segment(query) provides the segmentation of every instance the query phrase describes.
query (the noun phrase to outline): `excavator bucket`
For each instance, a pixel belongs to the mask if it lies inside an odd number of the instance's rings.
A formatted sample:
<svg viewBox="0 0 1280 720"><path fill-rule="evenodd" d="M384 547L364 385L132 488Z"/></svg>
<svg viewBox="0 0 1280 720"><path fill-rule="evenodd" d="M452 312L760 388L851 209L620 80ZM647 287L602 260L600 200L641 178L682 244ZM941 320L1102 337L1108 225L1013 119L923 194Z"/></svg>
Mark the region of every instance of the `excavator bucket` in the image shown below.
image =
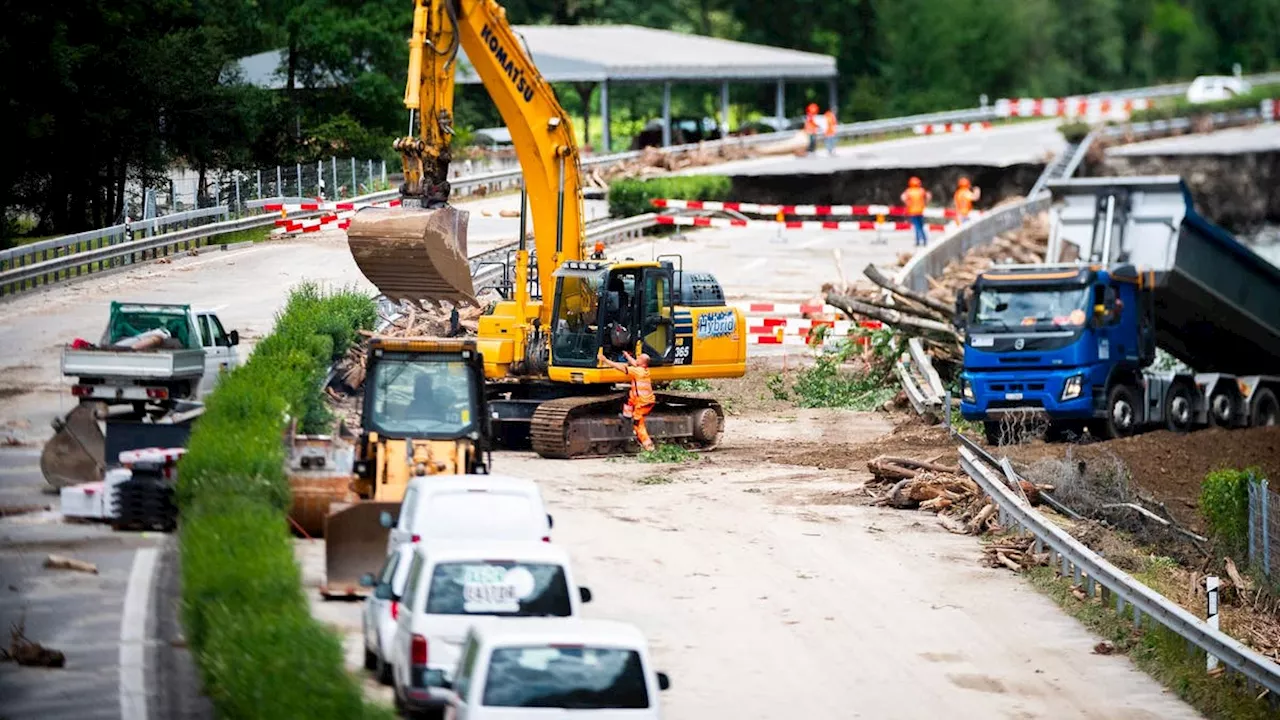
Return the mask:
<svg viewBox="0 0 1280 720"><path fill-rule="evenodd" d="M434 209L365 207L352 217L348 230L349 248L358 267L368 280L393 302L408 301L412 302L429 301L474 302L474 291L467 253L467 232L469 213L449 206Z"/></svg>
<svg viewBox="0 0 1280 720"><path fill-rule="evenodd" d="M381 525L378 517L384 511L396 514L400 506L398 502L367 501L350 504L335 504L325 523L326 581L321 593L327 597L350 597L366 595L370 590L359 585L361 576L366 573L377 573L386 557L389 530Z"/></svg>
<svg viewBox="0 0 1280 720"><path fill-rule="evenodd" d="M101 480L105 469L105 438L97 416L102 403L82 403L75 408L63 419L54 423L56 433L44 446L40 460L41 471L49 485L55 489Z"/></svg>

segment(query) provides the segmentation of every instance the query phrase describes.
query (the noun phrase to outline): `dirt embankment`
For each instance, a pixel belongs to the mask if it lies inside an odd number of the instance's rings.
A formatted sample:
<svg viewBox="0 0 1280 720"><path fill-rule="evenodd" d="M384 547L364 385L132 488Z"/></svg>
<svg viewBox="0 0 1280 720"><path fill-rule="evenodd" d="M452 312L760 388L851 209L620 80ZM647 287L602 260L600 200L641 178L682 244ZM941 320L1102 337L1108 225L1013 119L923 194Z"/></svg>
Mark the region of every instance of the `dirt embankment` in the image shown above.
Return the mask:
<svg viewBox="0 0 1280 720"><path fill-rule="evenodd" d="M951 165L921 168L875 168L842 170L829 173L732 176L731 197L746 202L793 204L798 203L836 204L857 203L899 205L901 194L912 176L919 176L936 201L949 203L959 178L965 175L983 192L976 206L984 211L1007 198L1022 196L1032 187L1045 167L1041 164L1024 163L1003 167L964 165Z"/></svg>
<svg viewBox="0 0 1280 720"><path fill-rule="evenodd" d="M1090 176L1180 175L1185 179L1194 197L1198 211L1213 222L1237 233L1249 233L1261 225L1280 223L1280 151L1213 155L1165 155L1109 157L1103 162L1089 165L1086 170Z"/></svg>

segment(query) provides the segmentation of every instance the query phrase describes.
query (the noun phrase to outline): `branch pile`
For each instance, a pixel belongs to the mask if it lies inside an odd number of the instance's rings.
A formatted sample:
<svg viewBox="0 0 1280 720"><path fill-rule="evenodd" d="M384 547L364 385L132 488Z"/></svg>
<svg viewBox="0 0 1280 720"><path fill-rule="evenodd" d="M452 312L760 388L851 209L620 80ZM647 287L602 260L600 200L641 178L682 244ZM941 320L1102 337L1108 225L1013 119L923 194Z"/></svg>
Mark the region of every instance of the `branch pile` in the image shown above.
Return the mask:
<svg viewBox="0 0 1280 720"><path fill-rule="evenodd" d="M825 302L850 316L877 320L908 337L919 337L928 351L935 359L958 364L964 355L960 335L952 323L954 312L954 300L949 303L897 284L875 265L869 263L864 270L864 276L882 290L871 293L854 289L857 295L844 294L833 291L826 292Z"/></svg>
<svg viewBox="0 0 1280 720"><path fill-rule="evenodd" d="M1038 553L1034 552L1034 538L1028 536L1016 535L1001 538L983 547L985 562L991 567L1004 567L1016 573L1037 566L1043 566L1048 565L1050 557L1048 552Z"/></svg>
<svg viewBox="0 0 1280 720"><path fill-rule="evenodd" d="M902 509L917 509L933 512L938 515L940 523L948 530L955 533L979 535L995 528L996 506L985 495L976 483L954 466L940 464L934 459L924 461L907 458L881 455L867 462L867 466L876 483L887 486L887 491L875 498L873 505L885 505Z"/></svg>

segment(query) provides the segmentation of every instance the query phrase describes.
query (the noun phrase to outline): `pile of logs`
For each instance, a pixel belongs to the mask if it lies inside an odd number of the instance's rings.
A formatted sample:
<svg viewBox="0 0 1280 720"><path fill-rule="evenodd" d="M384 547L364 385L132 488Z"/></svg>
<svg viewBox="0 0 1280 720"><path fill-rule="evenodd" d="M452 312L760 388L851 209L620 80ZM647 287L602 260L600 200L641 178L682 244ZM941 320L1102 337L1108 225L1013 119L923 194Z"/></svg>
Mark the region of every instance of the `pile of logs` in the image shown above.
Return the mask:
<svg viewBox="0 0 1280 720"><path fill-rule="evenodd" d="M1016 573L1037 566L1048 565L1050 557L1048 552L1036 553L1034 549L1034 540L1031 536L1014 535L998 539L984 546L983 550L985 562L992 567L1004 567Z"/></svg>
<svg viewBox="0 0 1280 720"><path fill-rule="evenodd" d="M976 483L960 471L958 467L939 464L939 458L923 461L903 457L879 456L866 463L876 483L892 486L876 498L872 505L887 505L895 508L924 510L936 513L942 526L953 533L980 535L996 528L996 505L989 500Z"/></svg>
<svg viewBox="0 0 1280 720"><path fill-rule="evenodd" d="M963 348L960 336L952 322L954 317L954 301L944 302L924 293L917 292L897 284L872 263L864 268L864 275L886 293L869 297L864 293L859 297L833 291L826 293L825 302L851 316L877 320L907 336L921 338L926 348L935 359L958 364L963 359Z"/></svg>

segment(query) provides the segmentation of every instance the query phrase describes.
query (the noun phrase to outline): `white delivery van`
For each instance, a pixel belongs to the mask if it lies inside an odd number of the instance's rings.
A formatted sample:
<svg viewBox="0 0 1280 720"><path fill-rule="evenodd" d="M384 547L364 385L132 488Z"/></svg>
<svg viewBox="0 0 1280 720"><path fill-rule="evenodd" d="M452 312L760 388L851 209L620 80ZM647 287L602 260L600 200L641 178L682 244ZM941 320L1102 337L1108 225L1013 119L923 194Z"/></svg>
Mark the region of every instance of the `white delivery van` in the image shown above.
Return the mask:
<svg viewBox="0 0 1280 720"><path fill-rule="evenodd" d="M390 529L387 547L388 555L400 544L436 538L511 540L539 540L550 542L551 517L547 512L537 484L529 479L497 475L458 475L454 476L426 476L414 478L407 486L397 518L385 511L380 517L382 525Z"/></svg>

